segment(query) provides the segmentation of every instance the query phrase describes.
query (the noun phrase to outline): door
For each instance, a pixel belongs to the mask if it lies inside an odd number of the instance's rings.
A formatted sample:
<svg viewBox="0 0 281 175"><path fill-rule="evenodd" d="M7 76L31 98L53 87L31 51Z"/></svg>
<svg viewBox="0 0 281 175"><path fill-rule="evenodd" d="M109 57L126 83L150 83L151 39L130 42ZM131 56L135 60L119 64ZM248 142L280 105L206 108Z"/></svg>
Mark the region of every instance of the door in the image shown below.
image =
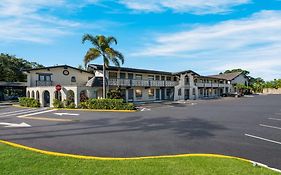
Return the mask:
<svg viewBox="0 0 281 175"><path fill-rule="evenodd" d="M160 89L156 89L156 100L160 100Z"/></svg>
<svg viewBox="0 0 281 175"><path fill-rule="evenodd" d="M185 98L183 99L188 100L189 98L189 92L190 90L189 89L185 89Z"/></svg>
<svg viewBox="0 0 281 175"><path fill-rule="evenodd" d="M50 107L50 95L49 91L44 91L43 95L44 99L44 105L42 106L46 107Z"/></svg>
<svg viewBox="0 0 281 175"><path fill-rule="evenodd" d="M161 89L161 100L165 100L165 89Z"/></svg>
<svg viewBox="0 0 281 175"><path fill-rule="evenodd" d="M128 101L132 101L130 102L134 101L134 90L132 89L128 89Z"/></svg>

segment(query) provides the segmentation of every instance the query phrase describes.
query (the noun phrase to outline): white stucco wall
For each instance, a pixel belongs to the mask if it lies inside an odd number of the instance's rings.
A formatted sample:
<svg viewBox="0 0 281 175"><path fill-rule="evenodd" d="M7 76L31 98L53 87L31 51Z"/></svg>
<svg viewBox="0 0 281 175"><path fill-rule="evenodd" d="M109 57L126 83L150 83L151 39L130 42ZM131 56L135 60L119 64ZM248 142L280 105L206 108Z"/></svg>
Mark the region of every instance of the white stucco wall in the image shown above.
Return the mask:
<svg viewBox="0 0 281 175"><path fill-rule="evenodd" d="M70 68L64 69L64 67L59 67L57 68L43 69L37 70L33 70L29 72L31 73L27 73L28 86L31 87L37 86L36 85L36 81L40 80L39 79L39 75L37 75L41 73L46 74L52 74L51 77L52 84L53 86L59 84L63 86L66 85L72 85L81 86L86 84L89 78L94 76L93 74L78 70ZM63 72L64 70L68 70L69 71L69 75L64 75ZM71 77L73 77L73 75L76 79L76 82L71 82Z"/></svg>
<svg viewBox="0 0 281 175"><path fill-rule="evenodd" d="M83 91L85 91L88 98L100 98L101 96L101 94L99 88L88 87L82 86L62 86L62 90L60 91L62 96L62 101L67 99L67 92L71 90L74 92L74 101L77 107L78 103L79 105L80 99L80 93ZM31 97L36 99L39 100L40 103L42 107L43 107L45 103L44 100L44 92L47 91L49 92L50 96L50 107L53 107L53 101L55 98L55 90L56 92L55 86L42 86L40 87L27 87L26 95L27 97ZM37 96L37 91L39 94L39 99ZM34 98L32 95L34 91Z"/></svg>

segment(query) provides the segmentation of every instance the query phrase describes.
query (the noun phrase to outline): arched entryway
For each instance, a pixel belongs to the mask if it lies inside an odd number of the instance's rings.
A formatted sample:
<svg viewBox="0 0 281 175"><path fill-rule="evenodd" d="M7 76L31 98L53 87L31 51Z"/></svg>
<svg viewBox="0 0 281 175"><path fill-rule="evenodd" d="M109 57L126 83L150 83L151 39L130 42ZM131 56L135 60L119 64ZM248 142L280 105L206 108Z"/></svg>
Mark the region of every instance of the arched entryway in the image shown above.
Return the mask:
<svg viewBox="0 0 281 175"><path fill-rule="evenodd" d="M74 96L74 91L70 90L69 91L68 89L66 98L68 102L74 102L75 94Z"/></svg>
<svg viewBox="0 0 281 175"><path fill-rule="evenodd" d="M36 92L32 91L31 96L31 98L35 98L35 93Z"/></svg>
<svg viewBox="0 0 281 175"><path fill-rule="evenodd" d="M30 98L30 91L27 91L27 97Z"/></svg>
<svg viewBox="0 0 281 175"><path fill-rule="evenodd" d="M55 91L54 93L55 99L60 100L58 101L62 101L62 95L60 91Z"/></svg>
<svg viewBox="0 0 281 175"><path fill-rule="evenodd" d="M49 91L45 90L43 93L43 106L46 107L50 107L50 95Z"/></svg>
<svg viewBox="0 0 281 175"><path fill-rule="evenodd" d="M88 100L89 98L88 94L86 90L82 90L80 93L80 102L84 102Z"/></svg>

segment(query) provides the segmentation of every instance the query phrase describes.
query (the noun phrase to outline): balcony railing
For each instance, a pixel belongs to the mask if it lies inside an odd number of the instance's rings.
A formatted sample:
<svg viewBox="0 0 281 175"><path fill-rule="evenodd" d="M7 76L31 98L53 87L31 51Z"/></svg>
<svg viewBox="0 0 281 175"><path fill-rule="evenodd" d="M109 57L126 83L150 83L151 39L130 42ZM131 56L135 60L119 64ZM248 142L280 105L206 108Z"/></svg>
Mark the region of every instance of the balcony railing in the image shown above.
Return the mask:
<svg viewBox="0 0 281 175"><path fill-rule="evenodd" d="M126 86L135 87L139 86L144 87L172 87L177 85L179 83L175 81L171 81L155 80L146 80L128 79L109 79L108 81L108 85L111 86Z"/></svg>
<svg viewBox="0 0 281 175"><path fill-rule="evenodd" d="M195 83L195 86L200 87L215 87L213 88L220 87L228 87L229 85L228 84L218 83Z"/></svg>
<svg viewBox="0 0 281 175"><path fill-rule="evenodd" d="M36 81L36 86L52 86L53 82L52 84L52 81Z"/></svg>

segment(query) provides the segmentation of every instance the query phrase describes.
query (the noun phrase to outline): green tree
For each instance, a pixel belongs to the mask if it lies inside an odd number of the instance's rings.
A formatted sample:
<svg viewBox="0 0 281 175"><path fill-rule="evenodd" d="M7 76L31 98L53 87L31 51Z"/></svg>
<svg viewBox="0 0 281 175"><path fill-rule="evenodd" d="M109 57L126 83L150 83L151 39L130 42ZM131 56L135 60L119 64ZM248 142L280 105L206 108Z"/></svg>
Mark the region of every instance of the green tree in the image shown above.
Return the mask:
<svg viewBox="0 0 281 175"><path fill-rule="evenodd" d="M94 46L88 50L84 58L85 69L87 67L88 63L98 58L98 57L102 57L103 59L103 98L106 98L106 79L105 81L106 76L105 73L111 61L115 66L120 67L120 60L123 65L124 63L124 56L120 52L116 50L111 47L112 43L117 45L117 41L114 37L110 36L108 37L101 35L93 36L89 34L85 34L82 38L82 42L84 45L85 41L87 41L92 42L90 43Z"/></svg>
<svg viewBox="0 0 281 175"><path fill-rule="evenodd" d="M17 58L16 56L2 53L0 55L0 81L14 82L18 82L18 81L22 82L26 81L26 75L22 73L22 70L25 69L35 68L44 67L44 66L35 62L30 62L21 58Z"/></svg>
<svg viewBox="0 0 281 175"><path fill-rule="evenodd" d="M238 69L227 70L223 73L228 73L241 72L245 75L247 75L251 73L249 71L238 68Z"/></svg>

